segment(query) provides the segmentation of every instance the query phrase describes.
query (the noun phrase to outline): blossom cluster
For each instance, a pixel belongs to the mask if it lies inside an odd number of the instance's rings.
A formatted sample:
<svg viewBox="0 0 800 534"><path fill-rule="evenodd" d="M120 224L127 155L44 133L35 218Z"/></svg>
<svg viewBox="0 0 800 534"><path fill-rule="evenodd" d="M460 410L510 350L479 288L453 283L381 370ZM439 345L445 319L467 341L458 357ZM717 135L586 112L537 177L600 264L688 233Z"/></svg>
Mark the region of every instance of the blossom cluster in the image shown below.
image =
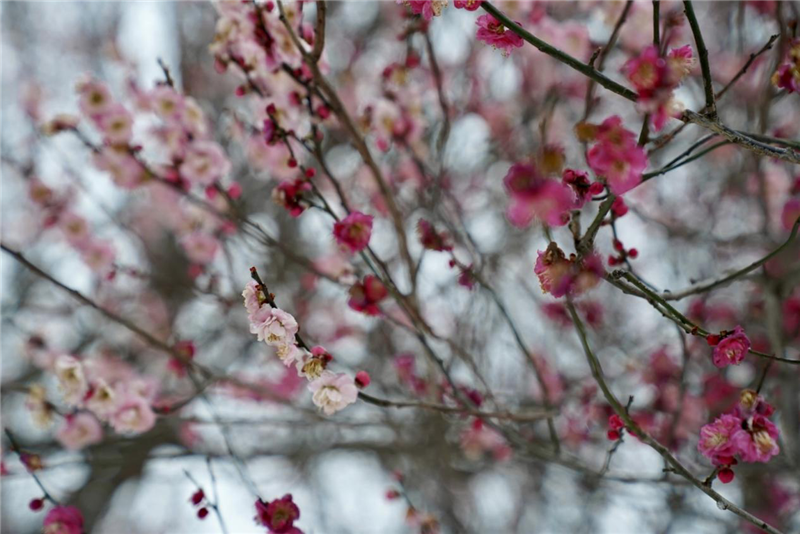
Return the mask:
<svg viewBox="0 0 800 534"><path fill-rule="evenodd" d="M297 322L291 314L272 305L262 286L255 281L249 281L242 294L250 325L250 332L257 335L259 340L275 348L278 358L288 367L294 365L299 376L306 378L309 382L308 388L312 393L312 400L326 415L331 415L356 401L358 396L358 387L354 378L345 373L335 373L327 370L328 363L332 360L332 356L320 345L307 350L304 345L298 344L297 334L299 327ZM369 383L368 378L360 382L365 387Z"/></svg>
<svg viewBox="0 0 800 534"><path fill-rule="evenodd" d="M705 425L701 428L698 450L720 469L721 481L728 482L734 477L730 467L736 464L738 459L745 462L766 462L780 452L778 444L779 431L769 418L775 409L755 391L747 389L741 392L740 398L733 410L720 416L711 423Z"/></svg>

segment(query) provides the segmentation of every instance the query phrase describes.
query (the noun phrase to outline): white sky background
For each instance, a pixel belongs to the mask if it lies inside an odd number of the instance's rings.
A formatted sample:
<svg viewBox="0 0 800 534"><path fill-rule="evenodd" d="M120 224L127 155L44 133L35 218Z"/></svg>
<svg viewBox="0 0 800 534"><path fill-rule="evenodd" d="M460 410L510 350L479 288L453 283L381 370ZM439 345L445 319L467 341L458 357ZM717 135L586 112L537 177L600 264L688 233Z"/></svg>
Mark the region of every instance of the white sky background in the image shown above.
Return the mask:
<svg viewBox="0 0 800 534"><path fill-rule="evenodd" d="M386 501L383 495L393 482L371 457L353 453L334 452L320 457L312 473L319 500L279 458L251 462L250 469L265 499L293 493L302 513L298 526L308 534L320 533L321 513L327 513L328 532L363 534L403 533L404 505ZM120 534L118 524L134 518L141 534L219 532L214 516L199 522L187 501L194 488L182 472L187 468L209 491L204 459L152 460L139 486L120 489L108 516L97 532ZM147 86L163 75L155 60L160 57L168 64L177 65L179 52L170 34L176 12L171 2L125 3L117 42L123 54L138 64L141 82ZM653 516L665 513L664 492L652 486L609 484L605 494L614 497L597 505L594 532L611 534L649 532ZM509 513L511 497L520 490L513 472L500 465L474 478L471 489L479 496L475 508L485 520L487 533ZM254 525L253 499L230 464L220 460L216 465L223 514L231 533L263 532L265 528ZM35 56L43 61L37 70L51 75L43 77L49 111L76 109L73 88L77 74L70 55L51 50L35 50ZM548 518L557 522L544 528L545 532L561 533L581 527L574 523L584 502L572 499L572 473L553 466L546 477ZM39 495L33 481L22 475L3 480L2 513L4 532L35 531L43 516L27 511L28 500ZM647 257L664 246L663 240L650 234L645 239L644 226L631 214L618 225L625 244L638 248L642 259L637 266L660 286L685 286L685 278L665 265L657 271ZM431 25L442 63L458 62L466 54L465 36L471 35L473 16L450 9ZM3 38L3 142L16 139L11 125L23 119L14 108L25 70ZM448 164L470 165L461 147L479 144L489 133L481 118L467 115L454 123L448 150ZM616 455L612 466L630 473L659 476L662 465L656 453L629 438ZM70 33L88 10L96 14L94 6L59 3L34 4L55 35ZM73 466L47 470L41 478L56 495L80 484L81 470ZM496 213L473 220L470 228L481 246L491 247L499 225L506 224ZM491 85L497 96L517 92L517 75L509 63L497 62ZM7 211L14 196L21 193L2 180L4 238L18 229ZM91 183L96 197L109 206L121 201L120 196L105 178ZM52 273L62 280L68 273L71 286L80 289L90 282L74 274L81 270L79 263L64 262ZM719 524L706 523L699 516L694 523L674 525L673 533L722 532ZM425 259L430 291L449 274L445 264ZM347 5L354 26L370 15L370 4ZM703 516L716 514L714 503L697 492L697 508ZM679 195L688 173L681 170L671 173L672 195ZM530 305L520 299L510 302L512 313L519 317L530 313ZM735 501L740 497L736 482L718 490ZM599 21L588 28L599 41L607 30ZM539 234L531 236L531 256L543 242ZM644 328L652 324L652 314L641 314L639 321ZM4 328L2 347L6 352L13 346ZM25 417L12 417L3 424L23 425ZM505 290L513 292L514 277L510 276ZM480 149L468 155L480 162ZM502 176L508 166L492 169ZM54 257L64 257L63 250L55 250ZM85 208L101 217L96 207ZM9 278L3 273L2 283L5 288ZM4 269L10 259L1 257ZM708 265L708 261L698 261L693 265ZM529 520L542 526L535 516Z"/></svg>

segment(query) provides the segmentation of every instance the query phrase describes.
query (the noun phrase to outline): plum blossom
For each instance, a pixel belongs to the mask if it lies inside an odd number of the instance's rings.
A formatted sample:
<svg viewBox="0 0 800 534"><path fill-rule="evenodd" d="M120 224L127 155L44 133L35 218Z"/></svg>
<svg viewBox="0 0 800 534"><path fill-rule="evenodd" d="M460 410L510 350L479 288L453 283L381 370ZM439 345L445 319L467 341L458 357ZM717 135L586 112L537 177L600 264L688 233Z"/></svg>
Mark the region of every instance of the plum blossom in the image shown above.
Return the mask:
<svg viewBox="0 0 800 534"><path fill-rule="evenodd" d="M328 371L324 371L320 377L310 382L308 388L313 394L312 399L313 403L317 406L327 415L331 415L356 401L358 396L358 390L353 378L346 374L342 373L335 373Z"/></svg>
<svg viewBox="0 0 800 534"><path fill-rule="evenodd" d="M295 336L298 330L298 325L294 317L290 314L278 308L272 308L268 306L264 306L250 315L250 332L257 335L259 341L263 341L270 345L279 347L289 344L293 344Z"/></svg>
<svg viewBox="0 0 800 534"><path fill-rule="evenodd" d="M533 270L539 279L542 291L558 298L567 294L576 295L582 294L597 285L604 272L601 260L596 254L592 254L580 260L573 254L568 259L556 243L551 242L544 252L538 251L537 260Z"/></svg>
<svg viewBox="0 0 800 534"><path fill-rule="evenodd" d="M358 282L351 287L349 293L350 297L348 301L348 306L352 309L370 315L380 315L381 311L378 305L388 294L388 291L380 280L375 275L366 275L362 282Z"/></svg>
<svg viewBox="0 0 800 534"><path fill-rule="evenodd" d="M720 368L741 363L751 347L751 343L741 326L736 326L734 330L719 341L714 349L712 358L714 365Z"/></svg>
<svg viewBox="0 0 800 534"><path fill-rule="evenodd" d="M397 0L397 4L402 4L408 6L413 14L418 15L422 15L426 21L430 21L435 16L440 16L444 8L447 4L449 0Z"/></svg>
<svg viewBox="0 0 800 534"><path fill-rule="evenodd" d="M800 218L800 198L795 197L788 199L783 208L781 216L781 222L784 229L791 230L795 224Z"/></svg>
<svg viewBox="0 0 800 534"><path fill-rule="evenodd" d="M604 178L612 193L616 195L621 195L638 185L641 181L643 171L647 165L647 157L643 148L639 146L634 133L622 127L622 119L617 116L611 116L599 125L590 125L584 124L578 126L579 136L583 140L595 142L587 154L587 161L594 172L600 177Z"/></svg>
<svg viewBox="0 0 800 534"><path fill-rule="evenodd" d="M118 410L113 414L110 420L111 425L117 433L126 434L138 434L149 431L155 424L156 416L147 400L139 396L131 395L120 402Z"/></svg>
<svg viewBox="0 0 800 534"><path fill-rule="evenodd" d="M71 506L61 506L59 505L50 510L45 517L43 524L43 534L83 534L84 530L84 519L79 509Z"/></svg>
<svg viewBox="0 0 800 534"><path fill-rule="evenodd" d="M777 427L763 415L755 415L746 420L733 437L737 450L742 460L748 462L768 462L772 456L777 455L780 451L777 441L779 434Z"/></svg>
<svg viewBox="0 0 800 534"><path fill-rule="evenodd" d="M478 26L477 35L477 39L500 50L506 58L514 48L521 48L523 45L523 39L515 33L508 29L499 21L489 14L479 16L476 22ZM521 26L519 22L516 23Z"/></svg>
<svg viewBox="0 0 800 534"><path fill-rule="evenodd" d="M790 93L800 93L800 38L794 40L789 51L789 55L788 62L781 64L773 75L771 80L774 86L780 89L784 89Z"/></svg>
<svg viewBox="0 0 800 534"><path fill-rule="evenodd" d="M103 433L101 425L95 417L89 413L85 412L81 412L66 416L63 426L57 432L56 437L59 442L65 449L74 451L82 449L87 446L98 443L102 441Z"/></svg>
<svg viewBox="0 0 800 534"><path fill-rule="evenodd" d="M215 237L207 232L201 230L197 230L182 237L180 242L189 260L197 264L204 265L211 263L214 259L220 247L219 240Z"/></svg>
<svg viewBox="0 0 800 534"><path fill-rule="evenodd" d="M533 219L537 219L551 226L562 226L569 221L568 211L574 206L573 194L568 187L556 181L543 177L535 166L530 164L513 164L504 178L504 184L511 197L511 203L508 209L507 215L511 223L518 227L524 227L530 224Z"/></svg>
<svg viewBox="0 0 800 534"><path fill-rule="evenodd" d="M117 145L124 145L128 144L132 136L133 120L132 116L125 107L120 104L115 104L98 119L98 125L104 136L105 141L110 144Z"/></svg>
<svg viewBox="0 0 800 534"><path fill-rule="evenodd" d="M713 462L718 463L720 458L732 457L738 450L733 438L735 433L741 428L742 419L730 414L725 414L718 418L712 423L704 425L700 431L700 438L698 444L698 450Z"/></svg>
<svg viewBox="0 0 800 534"><path fill-rule="evenodd" d="M106 421L116 412L117 408L118 395L115 388L109 385L104 378L99 378L93 382L91 394L86 401L86 408L101 420Z"/></svg>
<svg viewBox="0 0 800 534"><path fill-rule="evenodd" d="M216 142L199 140L194 142L189 146L184 160L180 167L180 172L182 176L191 182L203 185L209 185L221 179L230 171L231 165L222 148Z"/></svg>
<svg viewBox="0 0 800 534"><path fill-rule="evenodd" d="M312 190L311 184L306 180L301 178L294 180L287 180L282 182L272 190L272 200L277 204L285 208L289 213L291 217L297 217L304 212L308 205L303 199L303 194Z"/></svg>
<svg viewBox="0 0 800 534"><path fill-rule="evenodd" d="M346 248L352 253L356 253L367 247L370 239L373 223L373 217L357 211L354 211L340 221L334 223L333 234L338 244Z"/></svg>
<svg viewBox="0 0 800 534"><path fill-rule="evenodd" d="M258 284L254 281L250 281L246 285L242 293L244 301L244 305L249 315L250 314L254 314L266 301L266 299Z"/></svg>
<svg viewBox="0 0 800 534"><path fill-rule="evenodd" d="M101 82L88 78L77 83L77 90L79 98L79 107L82 113L88 117L94 118L100 117L109 111L114 103L113 99L107 85Z"/></svg>
<svg viewBox="0 0 800 534"><path fill-rule="evenodd" d="M89 390L89 385L82 362L73 356L67 355L62 355L55 361L54 370L59 383L59 388L62 393L64 401L71 406L80 406Z"/></svg>
<svg viewBox="0 0 800 534"><path fill-rule="evenodd" d="M300 510L294 502L291 494L287 494L280 498L267 503L258 499L255 504L257 513L256 517L256 521L262 525L267 527L270 534L302 534L301 530L294 526L294 521L298 520L300 516Z"/></svg>
<svg viewBox="0 0 800 534"><path fill-rule="evenodd" d="M469 11L475 11L480 8L480 7L484 0L454 0L453 6L457 9L465 9Z"/></svg>
<svg viewBox="0 0 800 534"><path fill-rule="evenodd" d="M432 224L428 221L424 219L420 219L417 226L417 230L421 244L426 249L436 251L451 251L453 247L450 241L450 236L443 232L437 232Z"/></svg>

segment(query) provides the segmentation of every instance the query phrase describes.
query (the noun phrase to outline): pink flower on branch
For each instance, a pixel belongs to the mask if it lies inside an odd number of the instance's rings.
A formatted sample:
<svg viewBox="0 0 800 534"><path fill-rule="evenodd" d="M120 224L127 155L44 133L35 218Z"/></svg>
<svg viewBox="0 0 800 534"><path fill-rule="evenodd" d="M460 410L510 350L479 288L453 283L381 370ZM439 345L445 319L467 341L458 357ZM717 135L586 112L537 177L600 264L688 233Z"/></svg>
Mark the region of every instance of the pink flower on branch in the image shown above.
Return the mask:
<svg viewBox="0 0 800 534"><path fill-rule="evenodd" d="M61 506L59 505L50 510L45 517L43 524L43 530L44 534L83 534L84 530L84 519L79 509L71 506Z"/></svg>
<svg viewBox="0 0 800 534"><path fill-rule="evenodd" d="M338 244L344 247L352 253L359 252L368 246L372 230L373 222L373 217L356 211L334 224L333 234Z"/></svg>
<svg viewBox="0 0 800 534"><path fill-rule="evenodd" d="M499 21L489 14L479 16L476 22L478 29L476 35L477 39L500 50L504 56L508 56L512 50L523 46L523 39L515 33L508 29Z"/></svg>
<svg viewBox="0 0 800 534"><path fill-rule="evenodd" d="M729 365L738 365L744 359L751 347L751 343L741 326L736 326L732 333L729 333L718 342L714 349L712 359L715 366L723 368Z"/></svg>

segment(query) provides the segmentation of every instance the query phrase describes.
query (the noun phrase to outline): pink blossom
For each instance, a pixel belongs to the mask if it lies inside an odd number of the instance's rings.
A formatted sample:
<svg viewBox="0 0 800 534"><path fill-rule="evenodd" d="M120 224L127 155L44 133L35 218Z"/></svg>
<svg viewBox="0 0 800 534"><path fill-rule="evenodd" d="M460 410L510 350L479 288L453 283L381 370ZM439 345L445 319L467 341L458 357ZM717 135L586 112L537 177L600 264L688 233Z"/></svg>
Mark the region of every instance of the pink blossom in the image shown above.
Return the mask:
<svg viewBox="0 0 800 534"><path fill-rule="evenodd" d="M780 451L777 441L779 434L777 427L763 415L754 415L746 421L744 425L740 425L732 438L735 446L742 460L748 462L767 462L773 456L777 455Z"/></svg>
<svg viewBox="0 0 800 534"><path fill-rule="evenodd" d="M504 178L504 183L511 197L511 202L507 214L509 219L515 226L525 227L535 218L551 226L562 226L568 222L568 212L574 205L572 192L563 184L543 177L535 166L527 164L513 164Z"/></svg>
<svg viewBox="0 0 800 534"><path fill-rule="evenodd" d="M457 9L465 9L469 11L475 11L480 8L480 7L484 0L454 0L453 6Z"/></svg>
<svg viewBox="0 0 800 534"><path fill-rule="evenodd" d="M181 238L180 242L189 260L196 264L205 265L211 263L214 259L220 247L219 239L210 234L201 230L197 230Z"/></svg>
<svg viewBox="0 0 800 534"><path fill-rule="evenodd" d="M59 382L59 387L63 395L64 401L71 406L80 406L89 390L89 385L87 380L82 362L73 356L65 355L61 355L55 362L55 367L54 371Z"/></svg>
<svg viewBox="0 0 800 534"><path fill-rule="evenodd" d="M354 211L340 221L338 221L334 224L333 233L337 243L348 249L352 254L360 251L367 247L370 239L373 223L373 217L360 212Z"/></svg>
<svg viewBox="0 0 800 534"><path fill-rule="evenodd" d="M244 305L248 313L252 315L257 311L266 300L263 294L263 292L255 281L249 281L246 285L242 293L244 301Z"/></svg>
<svg viewBox="0 0 800 534"><path fill-rule="evenodd" d="M698 444L698 450L705 456L716 463L720 458L731 457L739 450L733 440L735 433L741 429L742 420L735 416L730 414L725 414L718 418L712 423L704 425L700 430L700 436Z"/></svg>
<svg viewBox="0 0 800 534"><path fill-rule="evenodd" d="M292 315L278 308L272 308L268 306L263 306L255 312L250 315L250 332L258 335L258 340L263 341L272 346L280 346L293 343L295 335L298 330L298 324Z"/></svg>
<svg viewBox="0 0 800 534"><path fill-rule="evenodd" d="M106 421L117 411L118 396L115 388L107 383L102 377L93 382L91 393L86 402L86 408L101 420Z"/></svg>
<svg viewBox="0 0 800 534"><path fill-rule="evenodd" d="M98 153L94 155L94 164L99 169L108 172L111 176L114 183L120 187L127 189L131 189L135 188L145 181L146 177L145 171L141 164L126 150L111 146L104 146Z"/></svg>
<svg viewBox="0 0 800 534"><path fill-rule="evenodd" d="M800 93L800 39L796 39L792 42L792 46L789 51L789 61L779 66L772 78L772 84L779 89L783 89L790 93Z"/></svg>
<svg viewBox="0 0 800 534"><path fill-rule="evenodd" d="M83 244L80 248L82 259L91 270L99 274L106 274L112 270L116 254L114 247L110 242L103 240L92 240Z"/></svg>
<svg viewBox="0 0 800 534"><path fill-rule="evenodd" d="M60 216L58 220L59 227L64 234L66 241L74 247L79 248L89 241L90 237L90 231L88 222L82 217L70 211L65 211Z"/></svg>
<svg viewBox="0 0 800 534"><path fill-rule="evenodd" d="M139 396L132 395L121 401L118 409L112 416L110 420L111 425L117 433L126 434L139 434L150 430L155 424L156 416L147 400Z"/></svg>
<svg viewBox="0 0 800 534"><path fill-rule="evenodd" d="M301 530L294 526L294 521L298 520L300 516L300 510L294 502L291 494L288 494L279 499L275 499L267 504L259 499L255 504L257 513L256 520L261 524L267 527L270 534L302 534Z"/></svg>
<svg viewBox="0 0 800 534"><path fill-rule="evenodd" d="M65 418L63 426L57 431L56 438L66 450L79 450L89 445L95 444L102 441L103 435L102 427L96 418L92 415L86 412L80 412L76 414L69 415Z"/></svg>
<svg viewBox="0 0 800 534"><path fill-rule="evenodd" d="M791 230L800 217L800 198L796 197L792 197L786 202L783 208L781 216L782 227L787 230Z"/></svg>
<svg viewBox="0 0 800 534"><path fill-rule="evenodd" d="M593 183L589 181L588 173L571 169L564 169L562 176L562 183L568 186L573 190L575 197L575 209L581 209L587 201L591 200L592 197L601 193L604 189L602 184L598 182Z"/></svg>
<svg viewBox="0 0 800 534"><path fill-rule="evenodd" d="M79 107L82 113L88 117L95 119L108 112L114 104L113 99L107 85L98 81L90 79L86 79L78 83L77 88L79 99Z"/></svg>
<svg viewBox="0 0 800 534"><path fill-rule="evenodd" d="M729 334L718 343L714 349L712 359L715 366L723 368L729 365L738 365L744 358L751 347L751 343L741 326L737 326L732 333Z"/></svg>
<svg viewBox="0 0 800 534"><path fill-rule="evenodd" d="M435 16L440 16L444 8L447 4L447 0L397 0L397 4L402 4L408 6L413 14L422 15L426 21L430 21Z"/></svg>
<svg viewBox="0 0 800 534"><path fill-rule="evenodd" d="M482 420L476 418L469 426L462 431L459 437L460 446L466 457L471 460L479 460L485 454L491 454L496 461L503 461L509 459L512 454L512 450L502 436L495 430L483 424Z"/></svg>
<svg viewBox="0 0 800 534"><path fill-rule="evenodd" d="M552 241L544 252L538 251L536 263L534 267L534 271L538 278L543 292L548 293L557 298L569 294L577 296L587 291L597 285L604 274L602 262L596 254L592 254L579 261L574 255L567 259L564 252Z"/></svg>
<svg viewBox="0 0 800 534"><path fill-rule="evenodd" d="M453 247L447 234L443 232L437 232L432 224L428 221L424 219L419 219L417 227L417 231L420 241L424 248L436 251L451 251Z"/></svg>
<svg viewBox="0 0 800 534"><path fill-rule="evenodd" d="M98 126L104 135L104 138L107 143L115 145L127 145L131 139L133 124L133 118L126 108L120 104L114 104L112 107L98 118Z"/></svg>
<svg viewBox="0 0 800 534"><path fill-rule="evenodd" d="M356 402L358 395L358 390L353 378L346 374L342 373L337 374L329 371L324 371L320 377L310 382L308 388L313 394L312 399L313 403L321 409L327 415L331 415L351 404Z"/></svg>
<svg viewBox="0 0 800 534"><path fill-rule="evenodd" d="M352 309L359 311L368 315L379 315L381 312L378 305L388 294L387 290L380 280L375 275L366 275L362 282L358 282L351 287L349 293L350 297L348 301L348 306Z"/></svg>
<svg viewBox="0 0 800 534"><path fill-rule="evenodd" d="M158 117L167 122L180 122L183 116L185 105L184 98L174 89L166 85L159 85L149 93L149 107Z"/></svg>
<svg viewBox="0 0 800 534"><path fill-rule="evenodd" d="M508 56L514 48L519 48L523 46L523 39L519 36L507 28L499 21L489 14L479 16L476 22L478 26L477 35L477 39L502 51L503 55ZM516 23L521 26L519 22Z"/></svg>
<svg viewBox="0 0 800 534"><path fill-rule="evenodd" d="M222 148L216 142L199 140L194 142L188 147L185 158L179 169L182 177L190 181L202 185L209 185L221 179L230 171L231 165Z"/></svg>
<svg viewBox="0 0 800 534"><path fill-rule="evenodd" d="M303 179L297 179L293 181L283 181L272 191L272 200L277 204L285 208L292 217L297 217L305 211L307 204L303 200L303 194L312 190L311 183Z"/></svg>
<svg viewBox="0 0 800 534"><path fill-rule="evenodd" d="M595 143L587 154L587 160L591 168L598 176L603 177L614 195L621 195L633 188L641 182L642 173L647 164L647 157L644 149L637 144L635 135L622 127L621 120L617 115L605 120L596 130Z"/></svg>
<svg viewBox="0 0 800 534"><path fill-rule="evenodd" d="M84 520L82 514L78 508L70 506L61 506L59 505L50 510L45 517L43 524L43 534L83 534L84 530Z"/></svg>

